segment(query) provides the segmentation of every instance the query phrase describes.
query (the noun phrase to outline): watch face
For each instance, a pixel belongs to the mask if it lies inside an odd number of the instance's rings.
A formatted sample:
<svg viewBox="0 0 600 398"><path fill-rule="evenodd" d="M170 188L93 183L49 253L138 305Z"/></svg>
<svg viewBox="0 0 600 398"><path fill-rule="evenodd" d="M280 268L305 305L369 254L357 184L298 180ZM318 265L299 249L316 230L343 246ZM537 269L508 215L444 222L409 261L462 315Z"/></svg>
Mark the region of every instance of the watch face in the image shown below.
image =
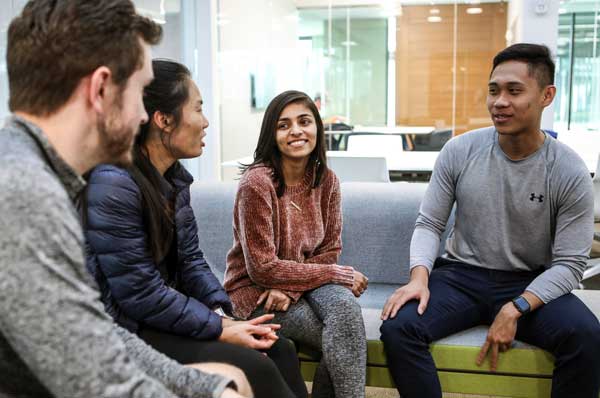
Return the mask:
<svg viewBox="0 0 600 398"><path fill-rule="evenodd" d="M220 307L217 308L213 311L218 315L222 317L225 315L225 314L222 308Z"/></svg>
<svg viewBox="0 0 600 398"><path fill-rule="evenodd" d="M526 313L530 311L530 306L526 299L520 296L514 299L513 298L513 302L518 311L522 313Z"/></svg>

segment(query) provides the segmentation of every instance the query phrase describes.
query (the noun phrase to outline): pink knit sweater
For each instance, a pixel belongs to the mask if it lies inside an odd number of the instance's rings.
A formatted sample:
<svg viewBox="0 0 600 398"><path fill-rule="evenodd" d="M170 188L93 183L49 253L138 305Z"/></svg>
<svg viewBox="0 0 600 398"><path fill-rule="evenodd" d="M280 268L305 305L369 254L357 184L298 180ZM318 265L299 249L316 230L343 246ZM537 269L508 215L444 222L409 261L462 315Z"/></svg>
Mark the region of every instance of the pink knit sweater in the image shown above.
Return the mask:
<svg viewBox="0 0 600 398"><path fill-rule="evenodd" d="M282 290L296 302L304 292L329 283L336 283L351 287L353 283L353 267L336 264L340 255L342 223L339 181L332 171L325 171L320 187L311 189L312 173L308 173L300 184L286 188L284 195L279 199L276 194L276 188L272 180L270 167L258 166L246 171L240 181L235 203L233 227L234 244L227 256L227 266L224 285L233 303L235 316L246 319L257 306L256 302L264 289L273 288Z"/></svg>

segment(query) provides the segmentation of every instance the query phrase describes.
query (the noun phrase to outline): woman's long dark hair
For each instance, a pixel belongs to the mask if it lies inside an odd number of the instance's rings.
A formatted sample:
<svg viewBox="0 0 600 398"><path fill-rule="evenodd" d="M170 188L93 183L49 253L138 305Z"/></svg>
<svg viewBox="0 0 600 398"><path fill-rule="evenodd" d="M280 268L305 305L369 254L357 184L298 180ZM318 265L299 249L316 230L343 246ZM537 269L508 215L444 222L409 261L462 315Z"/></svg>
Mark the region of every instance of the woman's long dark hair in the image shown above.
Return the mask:
<svg viewBox="0 0 600 398"><path fill-rule="evenodd" d="M133 161L128 170L139 187L142 195L142 206L146 233L148 238L148 245L154 259L157 263L164 259L168 253L174 238L174 209L164 196L161 189L161 176L149 159L145 146L149 137L153 116L158 111L173 118L175 129L182 118L182 109L189 96L190 71L183 65L170 60L158 59L152 62L154 77L153 81L144 90L144 105L149 118L148 122L142 125L133 145ZM161 133L161 139L164 143L165 135Z"/></svg>
<svg viewBox="0 0 600 398"><path fill-rule="evenodd" d="M293 103L299 103L304 105L312 112L317 128L316 146L310 155L307 167L314 167L312 189L320 185L324 173L327 168L326 159L326 148L323 124L318 109L310 97L306 94L300 91L290 90L282 93L275 97L269 104L266 110L262 123L259 139L254 154L254 159L252 163L242 167L242 173L249 169L262 163L272 168L273 176L273 180L276 185L277 196L281 197L285 190L285 179L282 170L282 164L281 153L276 142L276 134L278 121L285 107Z"/></svg>

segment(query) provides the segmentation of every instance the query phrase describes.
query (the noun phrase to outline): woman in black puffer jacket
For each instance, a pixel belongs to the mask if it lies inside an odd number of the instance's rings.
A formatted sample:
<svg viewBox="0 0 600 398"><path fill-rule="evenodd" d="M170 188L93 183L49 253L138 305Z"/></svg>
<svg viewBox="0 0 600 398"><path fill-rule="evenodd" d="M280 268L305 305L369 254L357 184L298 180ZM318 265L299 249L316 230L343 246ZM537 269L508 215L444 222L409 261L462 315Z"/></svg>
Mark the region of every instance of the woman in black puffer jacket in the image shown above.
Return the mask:
<svg viewBox="0 0 600 398"><path fill-rule="evenodd" d="M231 303L223 288L209 267L199 246L197 225L190 203L190 185L194 179L180 163L180 159L195 157L202 153L208 122L202 112L202 98L187 69L182 65L168 60L154 60L153 65L155 79L144 91L144 103L149 119L135 139L132 163L124 168L110 165L100 165L88 175L89 184L82 205L82 216L88 244L88 268L99 284L106 309L120 325L137 334L153 347L181 363L224 362L238 366L245 372L257 397L305 397L307 393L299 371L298 361L292 345L284 339L276 336L277 325L267 324L272 314L249 321L230 320ZM264 350L270 359L256 350Z"/></svg>

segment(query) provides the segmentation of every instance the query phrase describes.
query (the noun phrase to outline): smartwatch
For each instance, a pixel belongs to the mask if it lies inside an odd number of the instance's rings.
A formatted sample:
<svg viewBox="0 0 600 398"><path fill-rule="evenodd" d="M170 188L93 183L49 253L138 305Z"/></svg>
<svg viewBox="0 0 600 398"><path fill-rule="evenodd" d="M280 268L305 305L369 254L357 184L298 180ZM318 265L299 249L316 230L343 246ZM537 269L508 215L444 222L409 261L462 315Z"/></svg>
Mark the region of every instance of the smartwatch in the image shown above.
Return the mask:
<svg viewBox="0 0 600 398"><path fill-rule="evenodd" d="M519 296L513 299L512 298L512 303L521 314L524 315L530 312L531 308L529 303L523 296Z"/></svg>
<svg viewBox="0 0 600 398"><path fill-rule="evenodd" d="M219 306L213 309L213 310L215 313L223 318L234 320L234 318L230 316L225 313L221 306Z"/></svg>

